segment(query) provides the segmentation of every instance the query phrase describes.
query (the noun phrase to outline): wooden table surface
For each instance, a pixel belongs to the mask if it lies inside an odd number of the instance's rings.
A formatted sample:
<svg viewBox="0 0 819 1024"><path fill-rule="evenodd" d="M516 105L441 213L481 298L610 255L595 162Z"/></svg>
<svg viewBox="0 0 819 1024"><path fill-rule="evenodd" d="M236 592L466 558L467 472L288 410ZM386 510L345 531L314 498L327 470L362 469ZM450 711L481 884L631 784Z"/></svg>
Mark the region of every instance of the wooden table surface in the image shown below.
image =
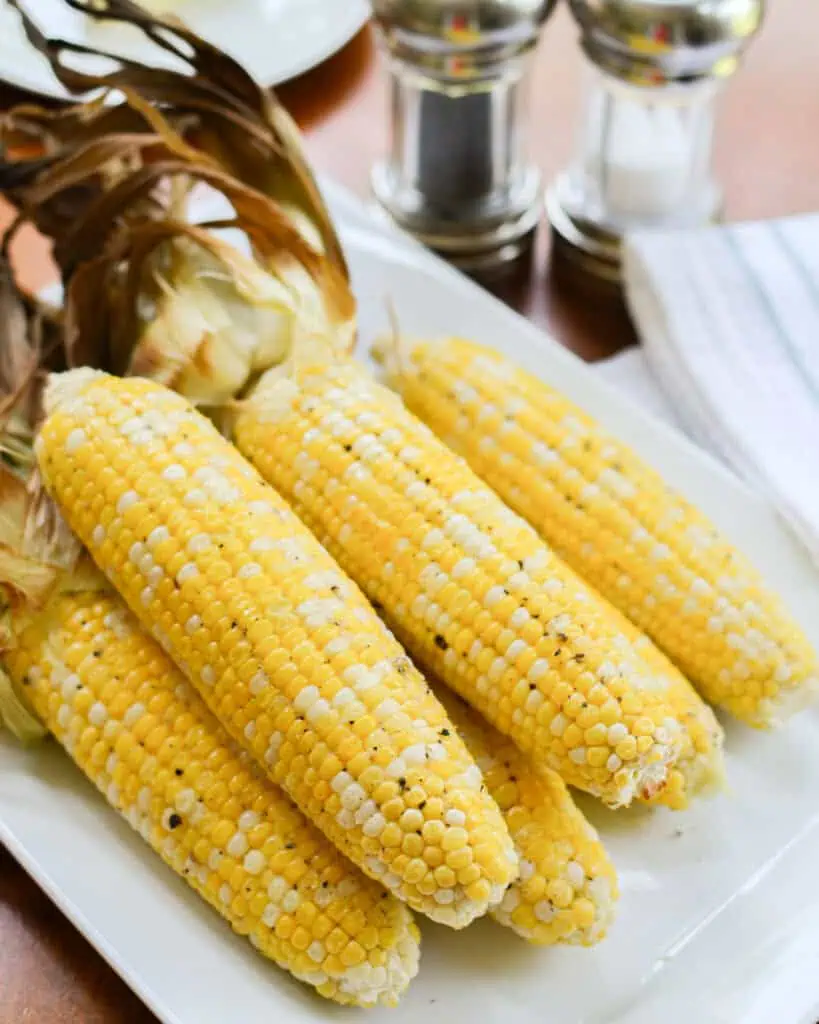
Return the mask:
<svg viewBox="0 0 819 1024"><path fill-rule="evenodd" d="M819 4L796 0L773 0L765 28L723 101L716 162L727 189L729 217L733 219L781 215L819 208L819 53ZM4 851L0 850L0 1024L149 1024L156 1021ZM385 149L386 108L381 65L370 30L363 31L341 54L279 92L306 130L309 151L316 167L366 197L370 164ZM597 359L633 343L634 337L624 312L611 303L559 289L547 273L548 240L543 230L534 276L514 299L516 305L586 359ZM571 150L581 70L570 19L561 10L549 24L538 56L533 95L533 150L548 179L564 164ZM16 267L27 287L41 286L54 278L44 243L28 232L15 250ZM8 210L0 202L0 228L8 219Z"/></svg>

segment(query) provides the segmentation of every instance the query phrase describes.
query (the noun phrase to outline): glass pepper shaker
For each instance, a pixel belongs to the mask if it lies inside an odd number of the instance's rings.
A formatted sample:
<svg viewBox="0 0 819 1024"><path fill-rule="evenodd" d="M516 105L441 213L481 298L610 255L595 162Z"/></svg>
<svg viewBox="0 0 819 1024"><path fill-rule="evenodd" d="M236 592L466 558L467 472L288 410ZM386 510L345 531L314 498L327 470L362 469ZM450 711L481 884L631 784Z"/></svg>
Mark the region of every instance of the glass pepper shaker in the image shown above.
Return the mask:
<svg viewBox="0 0 819 1024"><path fill-rule="evenodd" d="M722 192L713 174L712 151L716 103L726 79L736 70L745 47L761 26L765 0L568 0L581 32L581 44L588 64L586 94L581 130L572 163L547 192L547 209L553 232L556 256L614 285L620 282L620 239L631 229L699 226L718 218L722 209Z"/></svg>
<svg viewBox="0 0 819 1024"><path fill-rule="evenodd" d="M373 170L372 181L375 198L394 221L461 269L477 276L492 275L519 260L529 249L542 212L542 177L527 155L527 70L542 27L556 0L373 0L373 8L389 61L391 100L391 146L387 156Z"/></svg>

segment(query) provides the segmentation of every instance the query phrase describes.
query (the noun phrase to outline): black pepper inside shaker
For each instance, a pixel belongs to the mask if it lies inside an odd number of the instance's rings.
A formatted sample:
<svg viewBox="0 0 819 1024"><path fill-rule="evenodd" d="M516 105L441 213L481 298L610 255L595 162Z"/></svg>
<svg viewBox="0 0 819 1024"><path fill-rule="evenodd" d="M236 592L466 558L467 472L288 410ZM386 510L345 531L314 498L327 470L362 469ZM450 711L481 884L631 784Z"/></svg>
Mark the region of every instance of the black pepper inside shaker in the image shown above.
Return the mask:
<svg viewBox="0 0 819 1024"><path fill-rule="evenodd" d="M541 213L541 178L526 152L526 73L543 24L556 0L374 0L373 5L390 63L392 111L392 144L388 157L373 169L373 186L376 197L391 217L402 227L467 272L485 276L516 261L529 250Z"/></svg>
<svg viewBox="0 0 819 1024"><path fill-rule="evenodd" d="M441 216L457 219L461 204L481 200L491 191L493 184L492 156L490 142L492 127L492 108L489 95L484 92L454 98L436 90L423 93L420 100L418 189ZM446 140L446 146L440 144L441 138Z"/></svg>

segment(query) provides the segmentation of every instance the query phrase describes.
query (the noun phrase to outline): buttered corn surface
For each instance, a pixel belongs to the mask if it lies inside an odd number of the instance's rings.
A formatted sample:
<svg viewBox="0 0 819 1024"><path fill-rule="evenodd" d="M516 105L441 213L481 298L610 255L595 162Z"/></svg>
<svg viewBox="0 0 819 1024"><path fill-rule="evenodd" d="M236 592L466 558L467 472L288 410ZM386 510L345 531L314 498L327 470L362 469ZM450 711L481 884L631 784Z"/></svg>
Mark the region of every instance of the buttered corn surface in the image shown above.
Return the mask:
<svg viewBox="0 0 819 1024"><path fill-rule="evenodd" d="M667 781L669 766L680 753L681 727L666 699L667 680L656 676L621 630L621 619L541 542L533 530L511 511L392 394L352 361L299 369L293 380L271 372L241 407L234 426L237 446L285 497L382 613L408 649L521 747L572 783L617 806L660 791Z"/></svg>
<svg viewBox="0 0 819 1024"><path fill-rule="evenodd" d="M408 909L353 867L235 747L187 681L110 590L60 595L43 614L15 614L12 619L14 642L3 658L9 673L40 718L91 781L167 864L265 955L332 1000L356 1005L393 1004L418 970L419 936Z"/></svg>
<svg viewBox="0 0 819 1024"><path fill-rule="evenodd" d="M517 858L501 814L484 789L479 771L435 697L363 597L304 526L227 441L183 399L149 381L116 379L89 371L75 371L52 379L45 398L49 413L36 443L43 478L70 524L135 613L172 656L228 731L346 855L413 907L447 924L460 928L498 902L517 873Z"/></svg>
<svg viewBox="0 0 819 1024"><path fill-rule="evenodd" d="M408 345L400 357L388 359L388 376L411 410L471 464L472 468L553 545L558 554L656 642L708 699L753 726L770 726L817 697L819 689L817 658L802 632L744 555L731 546L714 525L628 448L605 432L589 415L554 390L492 350L457 338Z"/></svg>

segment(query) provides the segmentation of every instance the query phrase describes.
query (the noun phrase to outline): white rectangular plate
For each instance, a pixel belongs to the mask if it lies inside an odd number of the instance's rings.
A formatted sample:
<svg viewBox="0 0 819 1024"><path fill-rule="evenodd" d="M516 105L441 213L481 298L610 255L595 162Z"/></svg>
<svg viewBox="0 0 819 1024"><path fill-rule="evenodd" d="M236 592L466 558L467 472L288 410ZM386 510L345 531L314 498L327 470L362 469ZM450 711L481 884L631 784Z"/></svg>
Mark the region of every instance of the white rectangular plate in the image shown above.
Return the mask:
<svg viewBox="0 0 819 1024"><path fill-rule="evenodd" d="M528 948L508 932L486 921L461 934L425 924L422 972L398 1011L347 1011L328 1006L258 956L170 872L107 806L62 753L51 744L25 753L0 734L0 840L161 1019L168 1024L228 1024L274 1020L279 1024L339 1020L423 1024L688 1024L801 1024L816 1021L819 1002L819 715L810 711L776 734L766 735L728 726L731 793L682 813L608 812L584 803L602 833L620 873L622 896L618 919L606 943L594 950ZM768 505L678 434L639 410L553 341L417 246L378 224L356 201L330 185L327 189L352 265L365 343L388 326L386 299L393 303L404 331L431 335L456 332L495 346L593 411L609 428L631 443L750 553L819 644L819 576Z"/></svg>

